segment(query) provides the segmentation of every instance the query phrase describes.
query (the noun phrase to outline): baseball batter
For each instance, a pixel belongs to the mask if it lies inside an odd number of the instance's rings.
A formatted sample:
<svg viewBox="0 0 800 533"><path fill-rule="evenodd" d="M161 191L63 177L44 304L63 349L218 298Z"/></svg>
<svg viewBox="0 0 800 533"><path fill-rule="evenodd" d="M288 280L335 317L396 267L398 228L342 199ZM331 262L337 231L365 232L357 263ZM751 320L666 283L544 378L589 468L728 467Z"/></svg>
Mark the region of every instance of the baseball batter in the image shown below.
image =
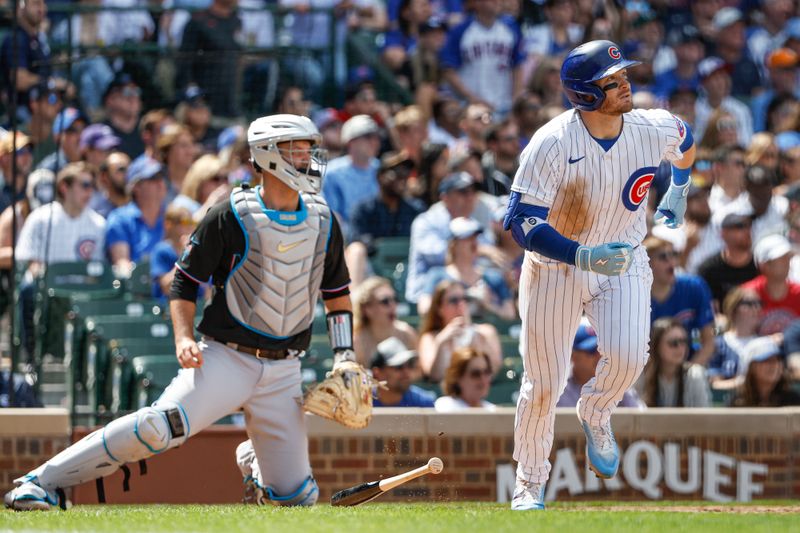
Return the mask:
<svg viewBox="0 0 800 533"><path fill-rule="evenodd" d="M598 477L613 478L619 466L619 454L610 423L611 412L642 371L648 356L651 273L646 253L640 244L646 233L646 197L659 161L666 158L672 165L672 183L658 207L657 217L673 228L682 225L690 171L695 152L691 132L684 122L664 110L634 110L627 69L640 63L624 59L618 46L609 41L591 41L571 50L561 69L562 86L574 108L560 115L538 130L521 156L521 165L515 177L503 227L527 250L521 276L519 306L523 324L521 342L525 370L517 406L514 459L518 461L516 486L512 501L512 510L544 509L544 487L549 475L556 403L567 382L572 340L584 312L598 335L600 358L595 377L583 386L577 414L587 439L587 462Z"/></svg>
<svg viewBox="0 0 800 533"><path fill-rule="evenodd" d="M238 462L249 483L263 494L257 501L285 505L314 505L319 492L311 472L302 404L300 357L308 346L316 301L321 291L328 315L329 334L336 357L334 369L354 365L349 278L343 255L343 239L338 224L319 193L325 164L319 132L309 118L292 115L273 115L253 121L248 131L252 162L261 179L261 186L234 189L229 200L212 208L195 231L177 266L170 307L175 332L176 354L182 369L155 404L116 420L94 432L15 482L17 487L5 496L5 505L17 510L44 509L65 504L63 488L109 475L128 462L138 461L177 446L230 412L243 409L253 452L248 458L239 453ZM203 340L196 343L193 328L198 284L212 279L216 293L198 328Z"/></svg>

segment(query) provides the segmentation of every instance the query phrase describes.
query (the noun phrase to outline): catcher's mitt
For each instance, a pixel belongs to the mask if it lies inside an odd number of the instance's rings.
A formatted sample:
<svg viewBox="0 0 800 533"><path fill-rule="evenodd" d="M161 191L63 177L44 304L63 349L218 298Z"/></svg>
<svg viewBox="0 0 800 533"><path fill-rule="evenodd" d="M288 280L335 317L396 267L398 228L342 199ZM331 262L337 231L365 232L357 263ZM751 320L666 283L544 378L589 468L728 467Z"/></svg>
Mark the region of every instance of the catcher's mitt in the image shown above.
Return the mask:
<svg viewBox="0 0 800 533"><path fill-rule="evenodd" d="M333 370L325 380L307 390L304 396L304 410L337 422L349 428L356 429L365 428L370 422L372 415L372 386L377 383L371 375L359 364L353 361L343 361L335 366Z"/></svg>

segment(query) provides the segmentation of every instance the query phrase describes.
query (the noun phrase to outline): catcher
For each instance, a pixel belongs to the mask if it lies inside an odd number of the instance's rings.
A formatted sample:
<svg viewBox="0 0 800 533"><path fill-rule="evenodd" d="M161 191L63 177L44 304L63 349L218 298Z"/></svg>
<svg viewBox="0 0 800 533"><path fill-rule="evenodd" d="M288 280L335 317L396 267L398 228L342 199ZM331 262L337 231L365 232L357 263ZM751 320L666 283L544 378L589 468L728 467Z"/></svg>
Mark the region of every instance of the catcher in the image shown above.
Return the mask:
<svg viewBox="0 0 800 533"><path fill-rule="evenodd" d="M309 118L293 115L272 115L255 120L247 130L253 166L261 178L260 186L234 189L229 200L212 208L196 229L178 263L169 302L175 332L176 354L182 369L160 398L151 406L115 420L76 443L15 482L16 487L5 496L5 505L18 510L65 508L64 488L96 479L101 494L102 478L125 466L177 446L227 414L243 408L252 453L236 455L250 488L259 491L259 502L280 505L314 505L319 492L311 471L302 403L300 358L309 344L316 300L321 292L327 314L328 330L336 361L331 376L310 393L309 404L314 412L353 427L365 427L371 415L371 379L355 360L352 348L352 317L341 229L324 201L319 195L325 163L320 134ZM193 329L198 285L211 279L216 291L197 328L203 339L196 343Z"/></svg>

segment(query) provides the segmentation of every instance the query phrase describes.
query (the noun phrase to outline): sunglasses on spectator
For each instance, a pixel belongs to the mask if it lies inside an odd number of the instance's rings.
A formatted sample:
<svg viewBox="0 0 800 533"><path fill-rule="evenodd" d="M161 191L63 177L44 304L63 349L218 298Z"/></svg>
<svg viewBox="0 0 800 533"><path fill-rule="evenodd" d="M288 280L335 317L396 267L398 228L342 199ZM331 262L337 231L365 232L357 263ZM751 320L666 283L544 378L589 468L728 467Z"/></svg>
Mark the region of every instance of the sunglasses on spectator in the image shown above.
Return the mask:
<svg viewBox="0 0 800 533"><path fill-rule="evenodd" d="M467 376L473 379L480 379L483 377L488 377L492 375L492 372L490 368L486 368L484 369L473 369L466 373Z"/></svg>
<svg viewBox="0 0 800 533"><path fill-rule="evenodd" d="M118 167L112 167L110 170L113 172L117 172L126 173L128 168L127 166L122 166Z"/></svg>
<svg viewBox="0 0 800 533"><path fill-rule="evenodd" d="M94 188L92 181L86 181L80 180L75 182L76 185L85 190L90 190Z"/></svg>
<svg viewBox="0 0 800 533"><path fill-rule="evenodd" d="M59 103L61 99L59 95L55 93L49 93L47 99L47 103L51 105L55 105Z"/></svg>
<svg viewBox="0 0 800 533"><path fill-rule="evenodd" d="M746 222L736 222L738 223L726 225L725 228L730 229L747 229L751 228L751 224Z"/></svg>
<svg viewBox="0 0 800 533"><path fill-rule="evenodd" d="M674 251L669 252L661 252L653 255L654 258L661 261L667 261L677 259L679 254Z"/></svg>
<svg viewBox="0 0 800 533"><path fill-rule="evenodd" d="M467 300L466 296L451 296L446 299L445 302L450 305L457 305L463 302L466 302Z"/></svg>
<svg viewBox="0 0 800 533"><path fill-rule="evenodd" d="M740 301L739 305L751 307L758 307L762 306L762 302L760 300L754 299L744 299Z"/></svg>
<svg viewBox="0 0 800 533"><path fill-rule="evenodd" d="M412 359L401 365L399 365L388 367L393 369L400 370L404 369L409 370L416 368L416 360Z"/></svg>
<svg viewBox="0 0 800 533"><path fill-rule="evenodd" d="M675 339L670 339L666 341L666 343L669 347L674 348L682 347L683 346L687 346L689 342L687 338L677 338Z"/></svg>
<svg viewBox="0 0 800 533"><path fill-rule="evenodd" d="M31 153L31 149L29 145L28 145L21 147L16 150L15 154L19 156L20 155L24 155L29 154Z"/></svg>
<svg viewBox="0 0 800 533"><path fill-rule="evenodd" d="M141 89L137 87L128 87L123 88L120 92L123 97L139 97L141 94Z"/></svg>
<svg viewBox="0 0 800 533"><path fill-rule="evenodd" d="M726 119L724 120L720 120L717 124L717 131L733 130L737 128L737 124L735 120L730 120Z"/></svg>
<svg viewBox="0 0 800 533"><path fill-rule="evenodd" d="M737 166L741 168L745 168L746 164L744 160L742 159L733 159L727 161L727 164Z"/></svg>
<svg viewBox="0 0 800 533"><path fill-rule="evenodd" d="M492 120L491 114L489 113L484 113L479 115L468 117L471 119L469 120L477 121L481 122L485 124L490 124Z"/></svg>
<svg viewBox="0 0 800 533"><path fill-rule="evenodd" d="M208 180L214 182L219 183L223 183L228 181L228 176L223 174L217 174Z"/></svg>
<svg viewBox="0 0 800 533"><path fill-rule="evenodd" d="M397 303L397 300L395 296L388 296L383 298L375 300L380 305L388 307L389 306Z"/></svg>

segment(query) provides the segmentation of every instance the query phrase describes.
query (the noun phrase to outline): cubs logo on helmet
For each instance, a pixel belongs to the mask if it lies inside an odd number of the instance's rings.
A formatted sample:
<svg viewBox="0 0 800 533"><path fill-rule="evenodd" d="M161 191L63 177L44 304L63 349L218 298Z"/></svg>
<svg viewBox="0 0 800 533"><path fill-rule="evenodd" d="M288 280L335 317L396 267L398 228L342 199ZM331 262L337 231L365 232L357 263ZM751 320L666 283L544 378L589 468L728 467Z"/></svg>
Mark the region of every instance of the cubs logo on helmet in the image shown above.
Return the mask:
<svg viewBox="0 0 800 533"><path fill-rule="evenodd" d="M638 170L631 175L624 186L622 193L622 201L625 207L631 211L636 211L639 207L646 197L655 176L656 167L645 167Z"/></svg>
<svg viewBox="0 0 800 533"><path fill-rule="evenodd" d="M608 53L611 58L617 60L621 58L621 53L617 46L612 46L608 48Z"/></svg>

